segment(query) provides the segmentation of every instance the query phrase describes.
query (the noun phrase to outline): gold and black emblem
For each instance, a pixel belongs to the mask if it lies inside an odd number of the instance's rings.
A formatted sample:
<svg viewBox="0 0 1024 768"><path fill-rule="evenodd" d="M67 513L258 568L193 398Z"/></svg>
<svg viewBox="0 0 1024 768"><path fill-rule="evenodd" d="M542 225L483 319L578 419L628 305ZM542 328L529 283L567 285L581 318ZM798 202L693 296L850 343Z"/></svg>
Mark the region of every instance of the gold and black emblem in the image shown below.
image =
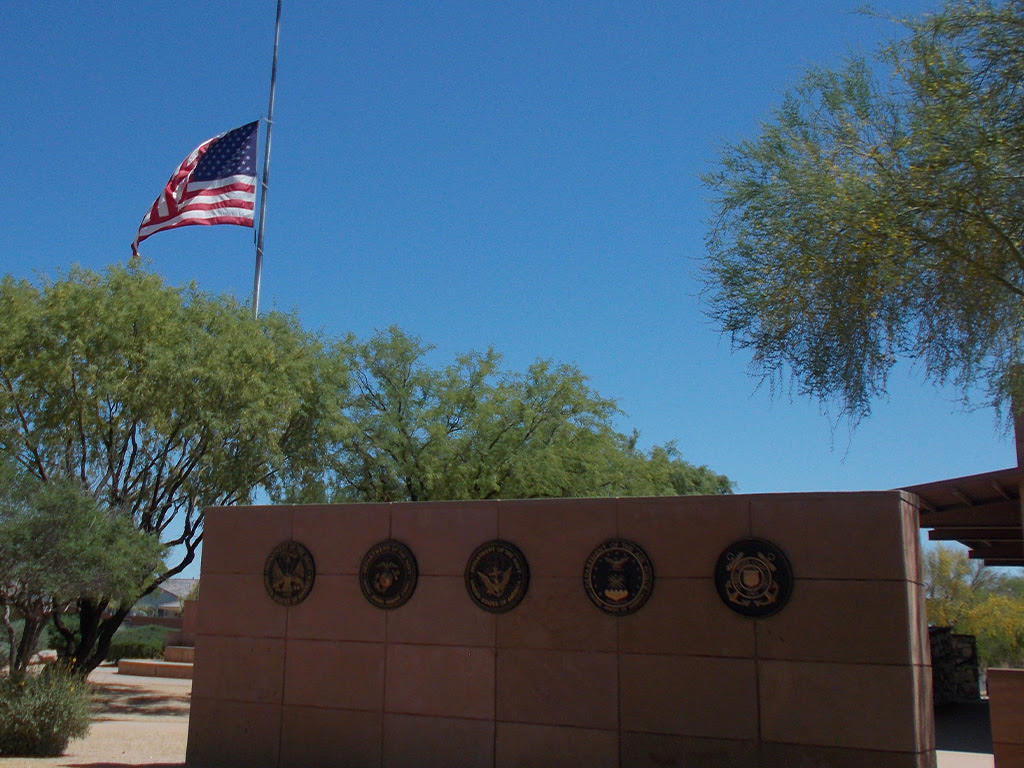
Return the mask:
<svg viewBox="0 0 1024 768"><path fill-rule="evenodd" d="M315 566L312 556L306 547L295 541L290 540L281 543L274 548L266 560L264 570L264 580L266 591L273 601L284 606L294 606L306 599L312 589L315 578Z"/></svg>
<svg viewBox="0 0 1024 768"><path fill-rule="evenodd" d="M635 543L624 539L614 539L601 544L591 553L585 564L583 576L584 589L592 602L604 612L618 616L628 615L640 609L650 596L653 589L654 577L652 565L645 551Z"/></svg>
<svg viewBox="0 0 1024 768"><path fill-rule="evenodd" d="M414 555L405 544L393 539L381 542L370 549L363 558L360 570L360 584L363 594L371 604L383 609L395 609L405 604L413 594L418 580L418 568Z"/></svg>
<svg viewBox="0 0 1024 768"><path fill-rule="evenodd" d="M514 609L525 597L529 584L529 568L523 553L513 544L500 540L495 540L479 546L470 557L465 572L466 587L473 602L484 610L495 613L502 613Z"/></svg>
<svg viewBox="0 0 1024 768"><path fill-rule="evenodd" d="M764 618L777 612L785 606L791 595L794 578L789 560L780 548L771 542L753 538L736 542L725 549L718 559L715 575L717 590L724 603L732 610L747 617Z"/></svg>

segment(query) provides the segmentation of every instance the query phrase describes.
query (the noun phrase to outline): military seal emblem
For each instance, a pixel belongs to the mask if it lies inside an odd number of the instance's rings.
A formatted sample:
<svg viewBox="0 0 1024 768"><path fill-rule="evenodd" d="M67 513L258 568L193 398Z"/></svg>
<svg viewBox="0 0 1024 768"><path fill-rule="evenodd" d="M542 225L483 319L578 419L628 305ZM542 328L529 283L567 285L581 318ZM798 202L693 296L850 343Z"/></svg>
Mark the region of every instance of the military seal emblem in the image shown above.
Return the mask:
<svg viewBox="0 0 1024 768"><path fill-rule="evenodd" d="M588 558L584 566L583 579L584 588L590 600L601 610L614 616L624 616L638 611L648 599L653 589L654 578L653 567L646 553L639 545L624 539L614 539L605 542L596 548Z"/></svg>
<svg viewBox="0 0 1024 768"><path fill-rule="evenodd" d="M274 602L284 606L295 606L304 601L312 589L315 578L315 566L312 556L307 548L298 542L289 540L279 544L272 550L265 563L264 572L264 582L267 593Z"/></svg>
<svg viewBox="0 0 1024 768"><path fill-rule="evenodd" d="M752 538L735 542L724 550L718 560L715 573L716 588L723 602L732 610L747 617L762 618L770 616L782 609L790 599L794 579L791 565L786 555L777 545L762 539Z"/></svg>
<svg viewBox="0 0 1024 768"><path fill-rule="evenodd" d="M524 555L514 544L499 539L485 543L477 548L470 557L465 570L465 580L468 593L475 604L486 611L500 613L512 610L525 598L529 584L529 567Z"/></svg>
<svg viewBox="0 0 1024 768"><path fill-rule="evenodd" d="M376 607L387 610L398 608L406 603L414 592L418 579L418 567L412 551L403 543L394 539L381 542L370 549L363 558L360 569L359 580L362 591L367 600Z"/></svg>

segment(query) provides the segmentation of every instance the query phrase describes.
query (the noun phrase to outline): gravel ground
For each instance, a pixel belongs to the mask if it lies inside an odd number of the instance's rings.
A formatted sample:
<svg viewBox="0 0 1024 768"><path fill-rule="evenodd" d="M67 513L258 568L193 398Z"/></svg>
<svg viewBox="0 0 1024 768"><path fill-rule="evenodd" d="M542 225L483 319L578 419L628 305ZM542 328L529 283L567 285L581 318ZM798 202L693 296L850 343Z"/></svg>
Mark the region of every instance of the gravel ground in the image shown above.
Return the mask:
<svg viewBox="0 0 1024 768"><path fill-rule="evenodd" d="M0 758L0 768L120 768L124 766L145 766L149 768L180 768L184 765L187 736L191 681L184 680L118 675L115 667L100 667L90 675L89 680L95 687L96 711L90 731L85 738L72 741L64 755L58 758Z"/></svg>

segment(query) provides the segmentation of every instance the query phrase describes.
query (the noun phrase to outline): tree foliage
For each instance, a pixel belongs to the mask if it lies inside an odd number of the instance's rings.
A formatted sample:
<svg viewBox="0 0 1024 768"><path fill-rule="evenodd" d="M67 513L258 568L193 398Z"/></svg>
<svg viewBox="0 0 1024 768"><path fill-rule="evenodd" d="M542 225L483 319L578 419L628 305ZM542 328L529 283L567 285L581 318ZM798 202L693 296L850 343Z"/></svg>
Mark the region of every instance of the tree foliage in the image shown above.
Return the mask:
<svg viewBox="0 0 1024 768"><path fill-rule="evenodd" d="M924 568L927 613L929 624L952 627L959 633L974 635L977 640L980 663L984 667L1024 664L1024 580L1019 576L1008 576L986 568L980 562L970 560L963 549L940 545L925 552Z"/></svg>
<svg viewBox="0 0 1024 768"><path fill-rule="evenodd" d="M704 178L713 195L714 217L707 239L706 284L710 314L738 348L751 350L753 367L774 382L788 371L799 392L832 404L855 421L869 413L871 400L885 393L888 374L900 357L919 362L930 381L955 384L966 394L975 383L986 384L991 404L999 406L1024 387L1019 379L1024 323L1024 107L1020 86L1024 78L1024 1L954 0L937 13L905 21L907 36L886 46L874 58L854 58L839 69L811 69L755 136L724 149L716 169Z"/></svg>
<svg viewBox="0 0 1024 768"><path fill-rule="evenodd" d="M572 366L538 360L522 373L502 370L500 356L494 350L460 355L452 365L432 369L425 359L432 348L394 326L364 342L349 336L333 349L349 372L349 384L343 395L341 438L331 446L320 474L296 481L291 498L300 500L371 501L602 496L730 492L732 483L725 477L685 462L672 444L644 452L636 448L636 436L616 432L612 422L620 413L614 401L601 397L589 387L585 376Z"/></svg>
<svg viewBox="0 0 1024 768"><path fill-rule="evenodd" d="M177 553L164 571L137 577L130 600L118 590L82 588L76 602L79 623L62 627L67 658L77 672L87 672L105 658L112 636L134 602L191 564L201 540L204 506L245 504L262 492L275 501L362 501L730 492L729 479L684 461L673 444L641 451L636 436L619 433L612 424L620 414L614 402L596 394L576 368L540 360L523 373L503 371L496 352L460 355L449 367L433 369L424 361L430 347L394 327L363 342L351 337L331 342L303 331L293 316L270 312L255 320L248 309L231 298L205 295L193 287L171 288L135 261L100 274L79 268L40 285L6 276L0 285L0 455L46 488L74 489L100 511Z"/></svg>
<svg viewBox="0 0 1024 768"><path fill-rule="evenodd" d="M193 560L202 536L202 510L205 506L248 502L259 487L274 488L279 474L288 464L314 460L323 414L337 409L329 399L334 391L330 361L317 339L302 331L293 317L271 312L254 321L251 311L230 298L208 296L192 288L171 288L136 262L99 274L78 268L40 285L6 276L0 285L0 452L44 483L74 482L107 508L129 517L135 528L181 553L162 575L139 584L135 599L185 568ZM131 605L85 595L78 605L82 628L71 650L77 670L86 672L102 660L111 637Z"/></svg>
<svg viewBox="0 0 1024 768"><path fill-rule="evenodd" d="M72 480L46 483L18 472L8 464L0 464L0 608L9 646L10 674L22 676L48 618L58 618L84 598L107 604L133 600L141 584L151 581L160 567L163 550L157 539L136 529L128 515L97 502ZM20 633L15 632L13 613L22 620Z"/></svg>
<svg viewBox="0 0 1024 768"><path fill-rule="evenodd" d="M970 559L962 549L943 545L938 545L924 552L924 572L927 615L930 623L939 626L958 627L982 598L992 590L997 581L995 572L987 568L979 561Z"/></svg>

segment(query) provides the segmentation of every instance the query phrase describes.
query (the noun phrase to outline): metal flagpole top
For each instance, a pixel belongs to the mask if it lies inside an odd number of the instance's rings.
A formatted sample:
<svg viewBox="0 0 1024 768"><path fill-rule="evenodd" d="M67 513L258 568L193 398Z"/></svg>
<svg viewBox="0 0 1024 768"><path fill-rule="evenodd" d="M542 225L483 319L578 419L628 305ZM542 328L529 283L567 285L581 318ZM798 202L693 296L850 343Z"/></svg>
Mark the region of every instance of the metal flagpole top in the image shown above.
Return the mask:
<svg viewBox="0 0 1024 768"><path fill-rule="evenodd" d="M277 61L282 0L277 0L271 79L268 109L266 120L267 129L266 133L264 159L261 187L260 208L260 216L256 242L256 258L253 297L253 312L254 318L258 318L262 266L267 196L268 190L274 103L276 83Z"/></svg>

